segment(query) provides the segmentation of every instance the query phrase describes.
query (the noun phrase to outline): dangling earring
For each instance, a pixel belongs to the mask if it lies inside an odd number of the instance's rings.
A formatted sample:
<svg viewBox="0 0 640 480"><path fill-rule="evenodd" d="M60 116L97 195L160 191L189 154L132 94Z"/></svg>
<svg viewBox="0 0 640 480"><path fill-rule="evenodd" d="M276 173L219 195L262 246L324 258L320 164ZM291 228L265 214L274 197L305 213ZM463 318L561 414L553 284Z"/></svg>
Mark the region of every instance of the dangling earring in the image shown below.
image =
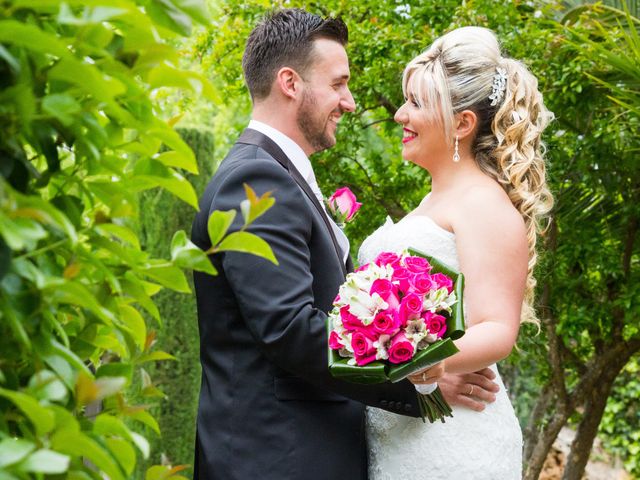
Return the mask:
<svg viewBox="0 0 640 480"><path fill-rule="evenodd" d="M454 162L458 162L460 161L459 148L459 139L458 135L456 135L455 140L455 145L453 159Z"/></svg>

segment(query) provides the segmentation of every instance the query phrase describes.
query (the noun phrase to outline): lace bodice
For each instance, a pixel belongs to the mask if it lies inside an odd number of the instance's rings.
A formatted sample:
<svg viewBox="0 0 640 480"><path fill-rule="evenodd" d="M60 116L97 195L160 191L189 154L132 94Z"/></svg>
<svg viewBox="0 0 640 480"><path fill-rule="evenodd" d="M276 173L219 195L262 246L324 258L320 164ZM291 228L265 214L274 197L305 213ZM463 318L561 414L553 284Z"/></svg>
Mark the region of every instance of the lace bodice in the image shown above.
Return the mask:
<svg viewBox="0 0 640 480"><path fill-rule="evenodd" d="M419 419L399 415L371 407L367 408L367 438L369 449L369 480L497 480L513 480L521 478L521 461L522 439L520 427L495 364L494 366L500 390L494 403L488 404L483 412L476 412L463 407L454 407L453 418L447 418L446 423L425 424ZM396 223L390 219L363 242L358 255L360 264L371 261L382 251L399 251L412 247L435 257L454 268L459 269L459 265L454 234L442 228L429 217L413 214Z"/></svg>

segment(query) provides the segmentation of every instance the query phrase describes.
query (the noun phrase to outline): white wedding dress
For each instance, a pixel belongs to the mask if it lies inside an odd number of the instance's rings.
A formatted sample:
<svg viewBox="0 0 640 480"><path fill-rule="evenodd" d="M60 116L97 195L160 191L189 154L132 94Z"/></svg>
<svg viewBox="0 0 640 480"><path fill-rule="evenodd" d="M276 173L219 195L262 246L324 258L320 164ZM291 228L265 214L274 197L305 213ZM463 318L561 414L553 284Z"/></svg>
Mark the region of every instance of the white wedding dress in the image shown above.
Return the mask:
<svg viewBox="0 0 640 480"><path fill-rule="evenodd" d="M500 391L495 402L487 405L482 413L463 407L453 407L453 418L446 418L446 423L423 423L421 419L399 415L371 407L367 407L367 439L369 451L369 480L513 480L521 478L522 446L522 432L496 367L492 365ZM413 247L438 258L455 269L459 269L454 234L440 227L427 216L407 216L397 223L393 223L390 219L363 242L358 255L360 264L370 262L382 251L400 251L409 247Z"/></svg>

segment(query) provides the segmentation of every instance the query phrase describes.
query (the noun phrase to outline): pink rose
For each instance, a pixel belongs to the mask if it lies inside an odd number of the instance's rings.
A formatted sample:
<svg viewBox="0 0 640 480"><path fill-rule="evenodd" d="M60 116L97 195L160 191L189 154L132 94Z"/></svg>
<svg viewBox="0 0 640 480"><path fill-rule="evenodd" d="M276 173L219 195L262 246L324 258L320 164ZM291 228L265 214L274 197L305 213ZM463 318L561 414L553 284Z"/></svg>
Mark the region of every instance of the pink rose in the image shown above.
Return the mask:
<svg viewBox="0 0 640 480"><path fill-rule="evenodd" d="M348 330L357 330L363 328L364 326L358 317L350 313L348 304L340 308L340 315L344 328Z"/></svg>
<svg viewBox="0 0 640 480"><path fill-rule="evenodd" d="M376 354L375 352L373 353L368 355L358 356L360 355L355 355L355 359L358 366L363 366L368 364L376 360Z"/></svg>
<svg viewBox="0 0 640 480"><path fill-rule="evenodd" d="M372 284L369 294L377 293L383 300L389 304L388 308L393 309L397 308L399 304L398 291L397 286L390 281L386 279L376 279Z"/></svg>
<svg viewBox="0 0 640 480"><path fill-rule="evenodd" d="M351 344L357 364L361 366L370 363L376 359L376 349L373 345L374 341L361 332L355 332L352 336Z"/></svg>
<svg viewBox="0 0 640 480"><path fill-rule="evenodd" d="M399 264L400 260L400 256L394 253L390 252L382 252L374 259L374 263L379 266L383 266L390 265L394 267Z"/></svg>
<svg viewBox="0 0 640 480"><path fill-rule="evenodd" d="M328 200L328 208L338 220L338 223L344 223L351 220L362 205L361 203L357 202L355 196L348 187L344 187L335 191Z"/></svg>
<svg viewBox="0 0 640 480"><path fill-rule="evenodd" d="M414 353L414 346L406 337L404 332L400 332L391 339L391 344L388 350L389 360L392 363L397 364L405 362L411 359Z"/></svg>
<svg viewBox="0 0 640 480"><path fill-rule="evenodd" d="M407 256L404 260L405 267L413 273L427 273L431 270L431 266L426 258L415 256Z"/></svg>
<svg viewBox="0 0 640 480"><path fill-rule="evenodd" d="M400 320L402 325L405 326L408 320L419 318L422 311L423 305L423 298L415 293L408 293L402 300L400 304L399 311Z"/></svg>
<svg viewBox="0 0 640 480"><path fill-rule="evenodd" d="M338 350L343 349L345 345L342 342L340 337L337 333L336 331L331 331L331 333L329 339L329 344L330 348L334 350Z"/></svg>
<svg viewBox="0 0 640 480"><path fill-rule="evenodd" d="M350 332L358 332L363 334L369 338L375 339L378 336L372 324L366 325L363 324L360 319L351 313L350 313L348 304L340 309L340 314L342 322L344 328Z"/></svg>
<svg viewBox="0 0 640 480"><path fill-rule="evenodd" d="M435 334L438 338L442 338L447 329L446 320L444 316L427 311L423 316L427 329L431 334Z"/></svg>
<svg viewBox="0 0 640 480"><path fill-rule="evenodd" d="M374 318L373 323L375 330L381 334L392 336L398 332L400 328L400 321L398 317L395 312L388 310L379 312Z"/></svg>
<svg viewBox="0 0 640 480"><path fill-rule="evenodd" d="M369 263L367 263L355 269L354 272L359 272L365 270L369 268Z"/></svg>
<svg viewBox="0 0 640 480"><path fill-rule="evenodd" d="M438 289L442 288L446 288L449 294L453 289L453 281L447 276L441 273L437 273L432 275L431 276L432 280L436 283Z"/></svg>
<svg viewBox="0 0 640 480"><path fill-rule="evenodd" d="M399 265L393 267L392 281L398 285L401 292L406 292L410 287L410 280L413 275L409 270Z"/></svg>
<svg viewBox="0 0 640 480"><path fill-rule="evenodd" d="M435 289L437 289L437 285L430 275L426 274L416 274L411 280L411 284L414 290L419 294L423 295Z"/></svg>

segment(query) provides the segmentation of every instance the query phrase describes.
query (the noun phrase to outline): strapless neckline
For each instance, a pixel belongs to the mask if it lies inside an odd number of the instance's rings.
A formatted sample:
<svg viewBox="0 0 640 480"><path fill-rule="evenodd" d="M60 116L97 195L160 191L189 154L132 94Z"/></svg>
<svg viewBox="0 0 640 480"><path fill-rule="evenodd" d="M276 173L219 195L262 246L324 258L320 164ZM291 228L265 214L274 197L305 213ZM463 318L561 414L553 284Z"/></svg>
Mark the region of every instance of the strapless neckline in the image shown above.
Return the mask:
<svg viewBox="0 0 640 480"><path fill-rule="evenodd" d="M430 224L443 233L444 233L452 238L455 238L455 233L451 232L440 225L434 220L430 216L419 214L413 215L408 215L402 218L398 223L398 224L409 221L413 219L418 219L425 222Z"/></svg>

